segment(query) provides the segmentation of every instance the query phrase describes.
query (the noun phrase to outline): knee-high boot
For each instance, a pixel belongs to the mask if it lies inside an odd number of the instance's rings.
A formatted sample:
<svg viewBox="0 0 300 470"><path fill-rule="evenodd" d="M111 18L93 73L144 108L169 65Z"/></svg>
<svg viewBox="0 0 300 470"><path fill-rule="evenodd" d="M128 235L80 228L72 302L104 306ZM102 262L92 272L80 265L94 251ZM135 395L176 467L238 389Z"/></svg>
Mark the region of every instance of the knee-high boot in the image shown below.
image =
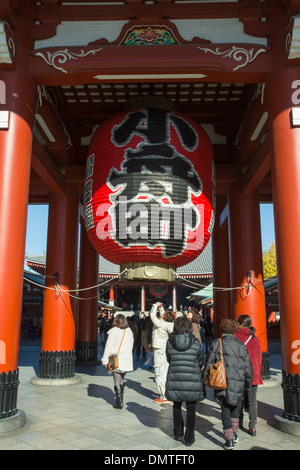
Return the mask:
<svg viewBox="0 0 300 470"><path fill-rule="evenodd" d="M119 386L114 386L114 390L116 395L116 401L114 405L112 406L115 408L122 409L123 407L123 398L122 389L121 385L117 385Z"/></svg>
<svg viewBox="0 0 300 470"><path fill-rule="evenodd" d="M121 398L122 408L124 405L124 396L125 382L124 382L120 385L121 389Z"/></svg>

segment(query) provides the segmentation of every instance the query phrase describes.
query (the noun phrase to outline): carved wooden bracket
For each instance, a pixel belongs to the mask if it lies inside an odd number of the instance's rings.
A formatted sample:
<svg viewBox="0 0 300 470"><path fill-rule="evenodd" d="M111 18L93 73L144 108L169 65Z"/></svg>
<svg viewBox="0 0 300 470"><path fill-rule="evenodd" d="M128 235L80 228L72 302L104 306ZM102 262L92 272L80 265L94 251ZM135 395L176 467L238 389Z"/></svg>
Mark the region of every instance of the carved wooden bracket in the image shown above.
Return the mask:
<svg viewBox="0 0 300 470"><path fill-rule="evenodd" d="M14 67L15 63L16 48L14 34L7 22L3 21L0 21L0 64L1 68L9 68Z"/></svg>
<svg viewBox="0 0 300 470"><path fill-rule="evenodd" d="M209 44L212 42L202 38L195 37L190 41L186 41L180 34L175 24L165 19L160 19L159 22L155 23L151 20L146 20L142 23L134 20L130 21L124 25L118 37L115 41L109 43L105 38L101 38L88 44L90 45L88 46L100 44L121 45L133 45L137 46L144 45L160 45L183 44Z"/></svg>
<svg viewBox="0 0 300 470"><path fill-rule="evenodd" d="M286 37L286 51L288 55L288 63L299 63L300 57L300 13L291 18L287 28Z"/></svg>

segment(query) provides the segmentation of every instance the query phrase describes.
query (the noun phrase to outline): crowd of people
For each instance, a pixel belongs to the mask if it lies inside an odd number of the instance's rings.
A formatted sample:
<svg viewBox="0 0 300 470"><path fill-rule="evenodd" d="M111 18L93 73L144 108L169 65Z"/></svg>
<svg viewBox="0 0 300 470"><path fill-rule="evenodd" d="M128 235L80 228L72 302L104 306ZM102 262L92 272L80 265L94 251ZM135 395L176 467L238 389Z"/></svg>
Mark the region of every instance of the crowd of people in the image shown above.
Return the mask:
<svg viewBox="0 0 300 470"><path fill-rule="evenodd" d="M37 317L28 317L24 315L23 317L22 315L21 325L21 329L20 336L22 340L29 341L33 341L36 339L40 339L42 335L43 315L39 315L38 319Z"/></svg>
<svg viewBox="0 0 300 470"><path fill-rule="evenodd" d="M227 386L220 390L214 390L214 398L219 402L225 441L224 447L231 450L238 441L238 429L243 426L244 409L249 411L249 432L251 436L256 436L257 412L257 388L262 382L262 355L260 341L256 336L251 317L242 314L237 320L225 319L221 322L221 344L219 338L214 338L213 322L209 315L203 320L198 310L186 311L184 315L175 317L170 310L165 310L161 302L155 302L152 307L149 315L144 318L126 317L122 314L118 314L113 318L105 318L98 327L102 336L104 349L102 363L107 368L110 355L118 353L118 368L112 372L116 401L113 407L123 409L124 402L125 375L133 370L133 352L139 358L141 353L145 359L144 366L149 371L153 370L159 395L153 402L160 404L173 402L173 412L174 438L181 441L187 446L191 446L195 440L196 404L206 398L206 387L204 383L212 366L220 361L222 355L225 367ZM186 403L186 423L184 424L182 409L182 403Z"/></svg>

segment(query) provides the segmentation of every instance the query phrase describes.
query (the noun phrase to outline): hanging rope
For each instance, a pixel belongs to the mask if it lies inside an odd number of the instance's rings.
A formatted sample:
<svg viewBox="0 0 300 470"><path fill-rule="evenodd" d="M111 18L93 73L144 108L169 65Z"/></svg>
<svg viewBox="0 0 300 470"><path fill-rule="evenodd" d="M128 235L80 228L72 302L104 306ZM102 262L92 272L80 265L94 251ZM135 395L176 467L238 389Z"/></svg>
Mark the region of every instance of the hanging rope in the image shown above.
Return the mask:
<svg viewBox="0 0 300 470"><path fill-rule="evenodd" d="M48 286L42 285L32 280L27 279L24 275L23 278L27 282L36 286L42 289L46 289L50 290L55 291L56 295L56 299L60 294L60 292L62 292L69 296L78 300L90 300L96 298L98 298L98 293L96 296L90 297L79 297L75 295L70 294L70 292L75 292L79 293L79 292L93 289L98 288L112 281L110 279L99 284L90 287L79 289L66 290L61 287L58 282L56 282L54 287L50 287ZM119 283L120 279L119 279L122 275L123 273L127 271L127 267L126 269L116 276L118 278L116 282L114 283L112 287ZM50 276L56 279L58 279L58 277L56 276ZM110 289L108 289L103 293L105 293Z"/></svg>
<svg viewBox="0 0 300 470"><path fill-rule="evenodd" d="M74 289L66 290L61 287L57 281L54 287L49 287L38 283L23 276L23 279L27 282L36 286L42 289L54 290L56 293L56 298L58 297L60 292L62 292L67 295L78 300L91 300L95 298L98 298L98 294L92 297L80 297L77 295L72 295L71 292L75 292L77 293L98 288L112 281L109 278L108 280L93 286L80 289ZM212 286L212 291L224 291L222 292L237 290L243 290L246 298L250 295L252 287L257 288L257 286L265 284L263 280L253 278L251 272L247 274L248 277L247 282L243 286L231 287L220 287ZM191 287L193 286L206 288L207 285L197 283L183 277L175 273L177 278L181 281L181 283L187 287ZM116 276L117 280L112 287L113 287L119 283L120 279L119 278L129 269L125 268L121 273ZM48 275L44 277L50 277L55 279L59 279L57 275L53 276L48 276ZM257 281L257 284L253 284L253 281ZM103 293L105 293L110 289L108 289Z"/></svg>
<svg viewBox="0 0 300 470"><path fill-rule="evenodd" d="M247 281L243 286L231 287L219 287L213 286L210 288L214 291L219 291L223 292L237 290L244 290L245 296L249 296L252 287L255 287L264 284L263 280L256 279L252 278L252 272L250 277L249 272L247 275ZM184 278L176 273L176 277L180 280L182 280L185 282L181 284L191 288L191 285L195 286L199 288L200 287L206 288L208 286L206 285L200 284L189 280ZM253 284L253 280L258 282L257 284ZM246 292L247 287L249 290L249 292ZM190 283L190 286L189 284L185 283Z"/></svg>

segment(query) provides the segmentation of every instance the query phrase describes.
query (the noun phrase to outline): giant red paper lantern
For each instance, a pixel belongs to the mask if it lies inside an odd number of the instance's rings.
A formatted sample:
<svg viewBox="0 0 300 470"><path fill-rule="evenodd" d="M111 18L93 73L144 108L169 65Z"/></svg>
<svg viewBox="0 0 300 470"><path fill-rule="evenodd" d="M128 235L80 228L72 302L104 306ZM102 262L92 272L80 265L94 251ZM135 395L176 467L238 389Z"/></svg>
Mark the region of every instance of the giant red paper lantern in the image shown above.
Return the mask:
<svg viewBox="0 0 300 470"><path fill-rule="evenodd" d="M199 255L209 240L213 228L215 184L213 155L211 143L204 129L196 122L176 112L169 112L162 109L150 108L132 110L118 115L107 121L95 132L90 145L86 168L86 176L84 194L84 207L86 227L89 238L94 247L103 257L116 264L137 263L163 264L178 267L189 263Z"/></svg>

